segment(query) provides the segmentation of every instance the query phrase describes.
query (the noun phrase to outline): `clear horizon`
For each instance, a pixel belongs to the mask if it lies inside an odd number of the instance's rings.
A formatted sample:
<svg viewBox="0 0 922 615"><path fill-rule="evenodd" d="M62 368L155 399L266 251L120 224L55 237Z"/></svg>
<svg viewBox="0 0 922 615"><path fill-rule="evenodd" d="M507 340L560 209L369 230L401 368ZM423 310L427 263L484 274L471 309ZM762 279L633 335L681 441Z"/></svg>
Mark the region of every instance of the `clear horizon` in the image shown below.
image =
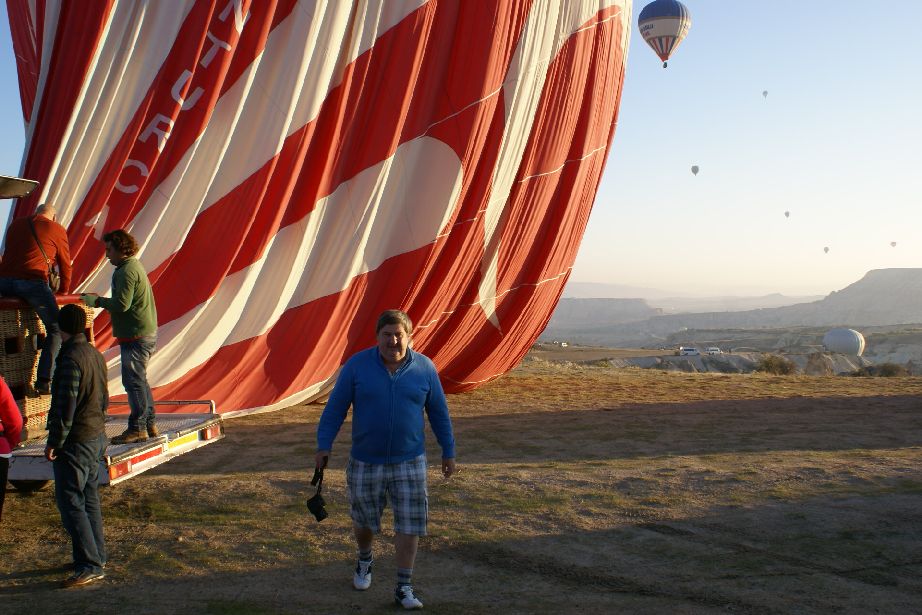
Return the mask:
<svg viewBox="0 0 922 615"><path fill-rule="evenodd" d="M827 296L832 292L837 292L863 279L869 272L839 288L835 288L828 292L811 292L807 291L796 293L763 292L757 287L750 287L747 293L747 287L737 287L734 291L725 292L715 287L711 292L707 292L707 287L698 287L691 291L684 291L680 289L630 285L614 283L575 280L571 278L564 289L563 297L570 296L567 289L573 284L586 284L608 286L616 288L622 287L638 293L629 296L632 298L638 298L651 299L642 295L643 292L654 292L653 299L658 300L671 297L692 299L727 298L754 298L777 294L787 297L800 297ZM922 268L888 268L897 270L904 269L911 269L922 272ZM622 293L625 299L629 297Z"/></svg>
<svg viewBox="0 0 922 615"><path fill-rule="evenodd" d="M600 282L592 280L576 280L571 276L567 284L589 284L628 288L640 291L653 291L662 296L669 296L691 298L741 297L755 297L778 294L790 297L815 296L826 296L833 292L837 292L861 280L873 269L866 272L855 279L846 283L839 287L824 291L812 291L809 286L802 291L784 292L768 290L764 287L755 285L751 286L742 285L728 288L717 286L699 285L692 287L659 287L630 284L624 284L617 282ZM877 268L880 269L921 269L917 267L894 267L892 268ZM563 296L567 296L566 288Z"/></svg>
<svg viewBox="0 0 922 615"><path fill-rule="evenodd" d="M917 110L922 88L914 38L893 35L893 17L916 14L918 4L902 0L875 7L854 0L805 2L782 0L771 5L715 0L683 0L691 14L692 28L665 68L637 33L636 18L645 2L635 2L632 37L618 126L594 208L570 280L679 290L701 294L827 294L857 281L870 269L922 266L922 151L922 129Z"/></svg>
<svg viewBox="0 0 922 615"><path fill-rule="evenodd" d="M693 26L665 69L637 32L636 19L645 2L635 2L631 19L631 41L617 129L596 200L570 280L663 289L696 295L824 295L858 281L869 269L922 267L922 151L922 127L915 111L922 94L913 38L892 35L893 15L913 15L919 7L908 0L896 0L874 11L856 0L801 2L782 0L770 6L714 0L688 0ZM0 120L7 138L0 152L0 174L18 175L25 140L6 4L0 2L0 77L9 87L0 90ZM10 205L0 200L0 220Z"/></svg>

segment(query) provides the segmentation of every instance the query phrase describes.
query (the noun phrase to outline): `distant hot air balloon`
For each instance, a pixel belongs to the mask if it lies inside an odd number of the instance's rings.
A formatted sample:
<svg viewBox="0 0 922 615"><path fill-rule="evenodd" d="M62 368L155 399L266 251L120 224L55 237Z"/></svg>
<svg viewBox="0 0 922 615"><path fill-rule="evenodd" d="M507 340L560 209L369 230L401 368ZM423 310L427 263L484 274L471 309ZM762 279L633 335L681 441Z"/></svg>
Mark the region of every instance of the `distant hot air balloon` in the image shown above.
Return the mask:
<svg viewBox="0 0 922 615"><path fill-rule="evenodd" d="M844 328L833 328L824 335L822 343L829 352L839 353L856 356L860 356L863 352L865 348L865 340L862 334L856 330Z"/></svg>
<svg viewBox="0 0 922 615"><path fill-rule="evenodd" d="M829 247L824 247L824 253L828 253L830 249Z"/></svg>
<svg viewBox="0 0 922 615"><path fill-rule="evenodd" d="M789 218L790 216L790 211L785 211L784 214L786 218Z"/></svg>
<svg viewBox="0 0 922 615"><path fill-rule="evenodd" d="M767 98L768 95L768 91L767 90L763 90L762 94L763 96L763 98Z"/></svg>
<svg viewBox="0 0 922 615"><path fill-rule="evenodd" d="M699 169L698 165L693 165L691 168L691 172L695 175L697 175L699 171Z"/></svg>
<svg viewBox="0 0 922 615"><path fill-rule="evenodd" d="M643 8L638 18L638 27L643 38L663 62L663 67L666 68L668 60L671 54L688 33L691 23L690 13L684 5L676 0L655 0Z"/></svg>
<svg viewBox="0 0 922 615"><path fill-rule="evenodd" d="M893 241L890 243L891 247L896 247L897 243L896 241Z"/></svg>

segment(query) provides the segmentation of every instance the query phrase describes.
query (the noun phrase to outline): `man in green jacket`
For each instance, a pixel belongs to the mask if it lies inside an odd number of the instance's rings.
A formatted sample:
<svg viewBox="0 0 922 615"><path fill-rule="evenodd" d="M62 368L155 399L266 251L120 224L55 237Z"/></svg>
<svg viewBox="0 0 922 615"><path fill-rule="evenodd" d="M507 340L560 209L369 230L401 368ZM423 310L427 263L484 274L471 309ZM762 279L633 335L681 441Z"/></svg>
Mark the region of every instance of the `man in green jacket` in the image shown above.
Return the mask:
<svg viewBox="0 0 922 615"><path fill-rule="evenodd" d="M120 229L105 234L106 256L115 267L112 278L112 298L100 297L94 294L81 295L82 300L92 307L101 307L110 312L113 334L120 345L122 381L128 397L130 412L127 430L110 441L114 444L140 442L159 435L155 422L154 400L146 375L148 362L156 347L157 317L154 296L145 269L136 257L139 247L134 237L124 230Z"/></svg>

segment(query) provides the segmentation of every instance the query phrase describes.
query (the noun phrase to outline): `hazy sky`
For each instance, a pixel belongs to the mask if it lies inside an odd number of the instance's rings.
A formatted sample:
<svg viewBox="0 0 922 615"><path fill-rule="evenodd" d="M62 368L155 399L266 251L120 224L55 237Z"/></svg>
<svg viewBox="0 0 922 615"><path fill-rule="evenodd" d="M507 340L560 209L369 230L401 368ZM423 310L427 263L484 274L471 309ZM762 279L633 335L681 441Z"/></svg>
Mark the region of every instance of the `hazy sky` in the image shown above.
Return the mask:
<svg viewBox="0 0 922 615"><path fill-rule="evenodd" d="M886 4L852 0L778 0L770 3L751 0L688 0L692 29L665 69L637 32L636 17L646 2L635 3L628 65L618 126L593 213L570 280L615 283L700 294L733 293L825 294L854 282L871 268L922 267L922 126L917 109L922 105L922 67L912 25L921 8L917 0L892 0ZM0 11L0 97L0 174L15 175L19 171L23 145L22 119L6 6L2 1ZM691 165L701 167L697 177L691 173Z"/></svg>

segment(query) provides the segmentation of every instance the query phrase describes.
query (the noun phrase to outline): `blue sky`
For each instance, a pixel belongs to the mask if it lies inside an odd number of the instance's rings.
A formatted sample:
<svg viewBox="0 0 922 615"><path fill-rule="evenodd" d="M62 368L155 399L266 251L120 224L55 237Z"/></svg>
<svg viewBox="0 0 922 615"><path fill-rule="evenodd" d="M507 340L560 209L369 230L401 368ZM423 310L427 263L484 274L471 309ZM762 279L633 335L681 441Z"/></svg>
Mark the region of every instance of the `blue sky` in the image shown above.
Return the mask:
<svg viewBox="0 0 922 615"><path fill-rule="evenodd" d="M3 85L0 89L0 131L4 136L0 150L0 175L18 175L24 146L24 132L16 71L6 6L6 2L0 2L0 81ZM5 220L11 201L0 200L0 221Z"/></svg>
<svg viewBox="0 0 922 615"><path fill-rule="evenodd" d="M775 0L688 0L692 29L665 69L637 32L636 17L646 2L635 3L628 65L618 126L595 206L570 279L666 289L689 294L824 294L855 281L871 268L922 267L922 126L916 110L922 103L922 76L915 37L905 32L922 7L915 0L895 0L882 4L845 0ZM0 151L0 174L16 175L23 151L23 126L5 2L0 4L0 95L0 127L5 135ZM692 164L701 167L697 177L690 172Z"/></svg>
<svg viewBox="0 0 922 615"><path fill-rule="evenodd" d="M636 17L645 3L638 1L618 126L602 183L571 280L609 282L680 290L691 293L734 292L828 293L859 279L869 269L891 267L922 267L922 123L918 118L922 80L916 36L906 35L904 23L922 10L917 2L905 0L877 3L826 0L757 2L752 0L688 0L692 29L665 69L636 31ZM701 167L697 177L689 171L692 164Z"/></svg>

